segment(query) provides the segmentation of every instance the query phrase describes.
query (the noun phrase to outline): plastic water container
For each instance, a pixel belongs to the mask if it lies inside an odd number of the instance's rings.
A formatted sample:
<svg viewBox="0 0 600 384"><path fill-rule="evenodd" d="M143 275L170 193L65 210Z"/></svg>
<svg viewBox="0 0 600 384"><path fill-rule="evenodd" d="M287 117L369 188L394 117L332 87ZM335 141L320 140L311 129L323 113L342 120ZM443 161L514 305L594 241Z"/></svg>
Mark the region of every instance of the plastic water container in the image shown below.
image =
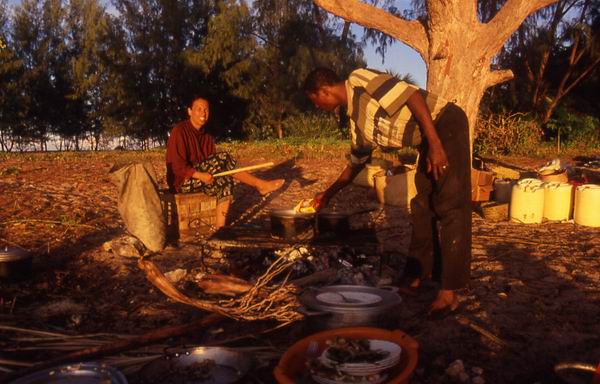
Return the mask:
<svg viewBox="0 0 600 384"><path fill-rule="evenodd" d="M577 187L575 193L574 216L575 224L593 227L600 227L600 185L592 184L585 184Z"/></svg>
<svg viewBox="0 0 600 384"><path fill-rule="evenodd" d="M366 164L362 171L357 175L353 181L354 184L357 185L370 188L374 188L374 176L379 173L386 170L388 168L383 164L380 163L376 164Z"/></svg>
<svg viewBox="0 0 600 384"><path fill-rule="evenodd" d="M560 221L564 221L569 219L572 211L573 192L573 188L571 184L559 182L544 183L544 205L543 216L545 220Z"/></svg>
<svg viewBox="0 0 600 384"><path fill-rule="evenodd" d="M542 223L544 207L544 189L542 181L537 179L527 178L519 181L513 186L512 190L510 208L510 220L514 222L527 223Z"/></svg>

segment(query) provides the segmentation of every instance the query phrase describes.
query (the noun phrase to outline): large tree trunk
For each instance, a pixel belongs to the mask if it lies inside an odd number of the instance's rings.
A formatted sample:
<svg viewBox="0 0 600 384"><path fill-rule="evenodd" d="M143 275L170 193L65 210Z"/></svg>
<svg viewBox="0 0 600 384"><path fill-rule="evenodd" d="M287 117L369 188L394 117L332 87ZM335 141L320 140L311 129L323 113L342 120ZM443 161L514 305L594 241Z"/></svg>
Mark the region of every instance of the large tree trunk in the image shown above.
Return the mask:
<svg viewBox="0 0 600 384"><path fill-rule="evenodd" d="M559 0L509 0L489 23L481 23L477 16L477 0L427 0L428 18L423 24L419 21L401 19L381 9L357 0L313 0L320 6L330 12L348 21L381 31L403 42L416 50L424 60L428 71L427 90L457 104L463 108L468 116L472 139L480 101L486 89L494 85L511 79L514 74L509 70L495 70L491 68L492 60L508 38L519 26L528 15Z"/></svg>

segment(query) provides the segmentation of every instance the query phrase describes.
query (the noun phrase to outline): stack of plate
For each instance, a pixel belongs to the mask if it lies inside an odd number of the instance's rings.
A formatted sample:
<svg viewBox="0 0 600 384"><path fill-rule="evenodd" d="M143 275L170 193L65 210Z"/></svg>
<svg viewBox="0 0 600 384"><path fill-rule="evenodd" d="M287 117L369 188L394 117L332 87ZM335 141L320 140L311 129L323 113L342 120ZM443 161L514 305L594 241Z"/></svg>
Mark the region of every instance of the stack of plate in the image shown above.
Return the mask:
<svg viewBox="0 0 600 384"><path fill-rule="evenodd" d="M358 384L379 384L383 383L387 380L388 376L387 374L381 374L375 379L368 379L365 377L361 380L357 376L355 381L354 377L351 382L344 379L338 380L334 379L330 379L316 375L311 375L314 381L320 384L339 384L343 383L343 384L347 383Z"/></svg>
<svg viewBox="0 0 600 384"><path fill-rule="evenodd" d="M326 378L315 374L312 376L315 381L322 384L337 384L343 382L364 384L363 383L375 384L382 383L386 380L388 375L383 372L398 364L400 360L401 347L395 343L383 340L369 340L370 350L388 352L388 355L380 360L372 362L356 363L345 363L341 364L329 358L328 355L329 348L325 349L319 358L320 362L324 365L330 367L334 367L339 371L353 378L343 381Z"/></svg>

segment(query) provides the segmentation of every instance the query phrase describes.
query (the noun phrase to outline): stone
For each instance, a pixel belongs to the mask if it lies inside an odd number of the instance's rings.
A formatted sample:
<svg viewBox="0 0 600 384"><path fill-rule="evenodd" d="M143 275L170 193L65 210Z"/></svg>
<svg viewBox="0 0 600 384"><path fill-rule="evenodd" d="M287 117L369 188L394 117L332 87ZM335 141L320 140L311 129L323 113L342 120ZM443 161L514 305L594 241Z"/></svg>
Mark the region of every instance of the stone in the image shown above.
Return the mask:
<svg viewBox="0 0 600 384"><path fill-rule="evenodd" d="M177 269L172 271L171 271L164 274L167 279L172 283L176 283L180 281L187 276L187 271L183 269Z"/></svg>
<svg viewBox="0 0 600 384"><path fill-rule="evenodd" d="M451 377L456 378L460 375L460 373L464 372L464 365L462 361L463 360L456 360L450 364L446 370L446 374Z"/></svg>
<svg viewBox="0 0 600 384"><path fill-rule="evenodd" d="M476 376L481 376L483 374L484 370L482 368L478 367L472 367L472 370L473 374L478 375Z"/></svg>
<svg viewBox="0 0 600 384"><path fill-rule="evenodd" d="M104 251L112 253L122 257L131 257L138 258L142 256L145 252L145 248L143 244L135 237L125 235L113 240L105 242L102 247Z"/></svg>

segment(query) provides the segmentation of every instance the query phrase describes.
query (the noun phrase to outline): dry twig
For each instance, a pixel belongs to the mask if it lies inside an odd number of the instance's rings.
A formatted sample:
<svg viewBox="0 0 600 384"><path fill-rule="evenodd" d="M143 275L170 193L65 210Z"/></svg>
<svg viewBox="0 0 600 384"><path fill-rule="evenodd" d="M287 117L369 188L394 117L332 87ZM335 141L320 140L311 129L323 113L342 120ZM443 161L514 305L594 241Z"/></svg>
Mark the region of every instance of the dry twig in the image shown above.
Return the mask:
<svg viewBox="0 0 600 384"><path fill-rule="evenodd" d="M300 248L292 247L289 251L279 257L272 263L264 274L259 277L253 287L245 294L239 298L234 298L226 300L201 300L188 297L175 288L151 261L145 260L140 260L137 265L145 272L147 277L156 287L173 300L238 320L246 320L250 321L261 320L276 320L286 324L300 319L304 316L295 310L299 307L296 295L298 287L288 283L287 277L279 285L269 286L273 279L289 269L302 254Z"/></svg>

